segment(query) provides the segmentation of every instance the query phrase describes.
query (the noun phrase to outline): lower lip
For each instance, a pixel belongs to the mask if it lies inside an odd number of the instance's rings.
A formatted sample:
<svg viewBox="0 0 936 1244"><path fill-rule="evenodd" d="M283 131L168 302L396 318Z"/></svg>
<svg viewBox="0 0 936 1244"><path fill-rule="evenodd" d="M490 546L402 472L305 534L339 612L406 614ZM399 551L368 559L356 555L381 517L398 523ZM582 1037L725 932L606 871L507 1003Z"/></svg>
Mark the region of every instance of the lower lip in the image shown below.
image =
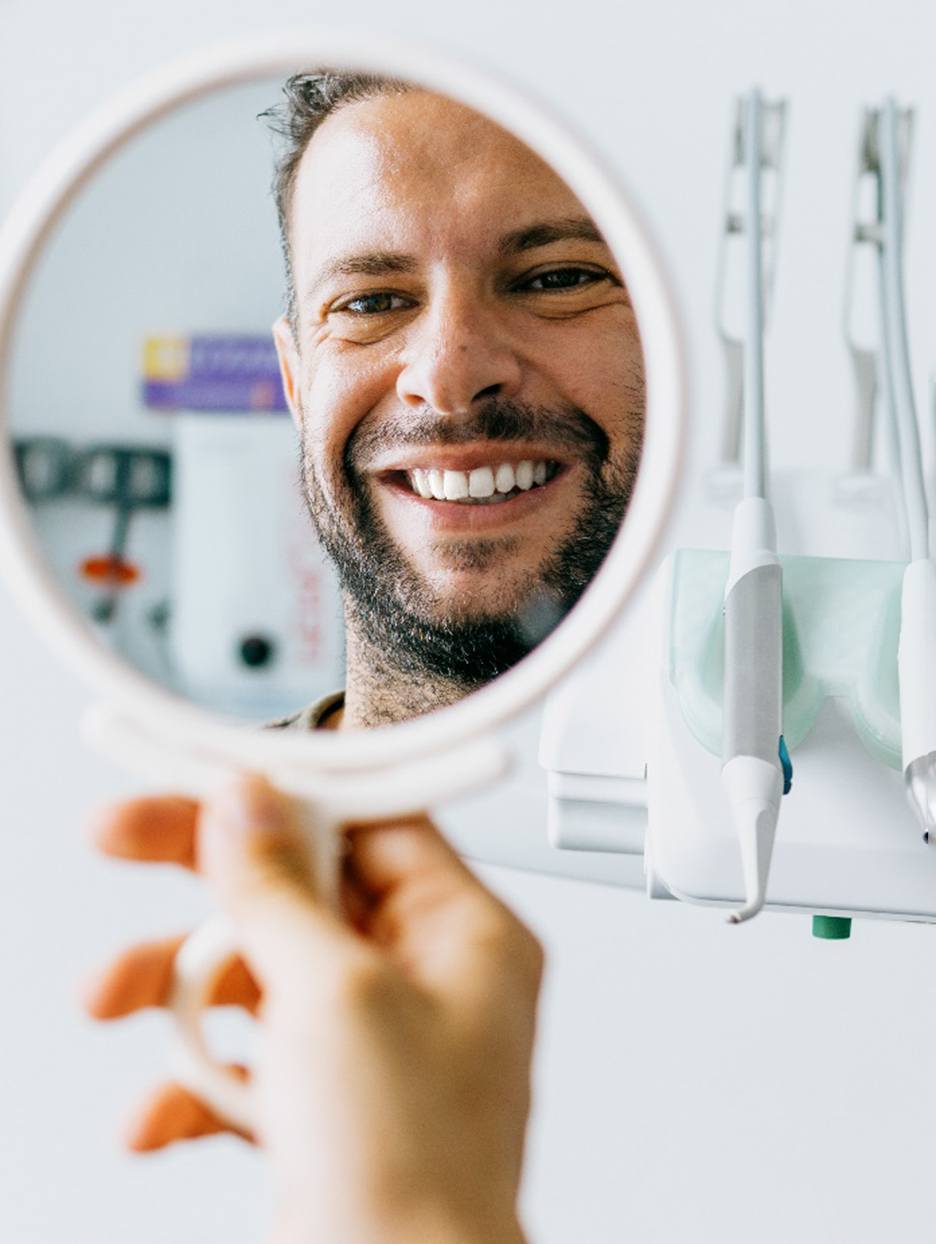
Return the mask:
<svg viewBox="0 0 936 1244"><path fill-rule="evenodd" d="M517 522L532 514L551 499L563 482L573 474L574 468L562 465L553 478L543 485L535 486L505 501L489 504L476 504L442 501L432 498L424 498L393 477L378 482L397 498L420 508L436 528L459 531L485 531Z"/></svg>

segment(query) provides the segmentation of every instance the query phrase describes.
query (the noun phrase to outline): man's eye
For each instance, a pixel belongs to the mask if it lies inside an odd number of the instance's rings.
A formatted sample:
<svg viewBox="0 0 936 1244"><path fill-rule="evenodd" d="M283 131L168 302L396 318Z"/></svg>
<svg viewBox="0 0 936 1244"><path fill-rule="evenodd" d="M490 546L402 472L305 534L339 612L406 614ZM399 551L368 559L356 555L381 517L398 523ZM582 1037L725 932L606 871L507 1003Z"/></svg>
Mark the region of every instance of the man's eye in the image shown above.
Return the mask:
<svg viewBox="0 0 936 1244"><path fill-rule="evenodd" d="M338 312L346 312L356 316L379 315L410 306L410 301L402 296L391 292L379 292L359 295L334 308Z"/></svg>
<svg viewBox="0 0 936 1244"><path fill-rule="evenodd" d="M605 274L594 270L579 268L562 268L539 273L518 285L521 290L549 291L562 291L582 287L605 279Z"/></svg>

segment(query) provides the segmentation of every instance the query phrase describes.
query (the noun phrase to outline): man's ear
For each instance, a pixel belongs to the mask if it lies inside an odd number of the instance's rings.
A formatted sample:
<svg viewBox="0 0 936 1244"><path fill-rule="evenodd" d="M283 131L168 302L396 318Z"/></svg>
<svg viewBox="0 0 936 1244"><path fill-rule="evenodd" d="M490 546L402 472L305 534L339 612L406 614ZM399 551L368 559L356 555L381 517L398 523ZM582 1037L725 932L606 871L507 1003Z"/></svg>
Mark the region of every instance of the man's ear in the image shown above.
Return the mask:
<svg viewBox="0 0 936 1244"><path fill-rule="evenodd" d="M285 396L295 426L301 433L301 409L297 397L299 378L299 359L295 339L287 317L283 314L274 323L272 329Z"/></svg>

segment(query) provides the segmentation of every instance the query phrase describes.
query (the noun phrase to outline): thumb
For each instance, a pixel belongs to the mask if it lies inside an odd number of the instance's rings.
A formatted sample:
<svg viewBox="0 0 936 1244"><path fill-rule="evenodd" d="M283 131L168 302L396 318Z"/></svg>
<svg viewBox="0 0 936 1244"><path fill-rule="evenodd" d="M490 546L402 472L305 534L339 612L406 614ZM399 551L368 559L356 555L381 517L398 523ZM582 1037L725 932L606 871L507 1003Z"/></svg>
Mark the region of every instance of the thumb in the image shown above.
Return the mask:
<svg viewBox="0 0 936 1244"><path fill-rule="evenodd" d="M355 943L351 933L321 900L321 880L316 877L313 854L302 831L297 804L258 775L240 777L203 805L198 828L198 861L225 912L232 918L245 957L264 989L293 988L312 973L323 958L333 959Z"/></svg>

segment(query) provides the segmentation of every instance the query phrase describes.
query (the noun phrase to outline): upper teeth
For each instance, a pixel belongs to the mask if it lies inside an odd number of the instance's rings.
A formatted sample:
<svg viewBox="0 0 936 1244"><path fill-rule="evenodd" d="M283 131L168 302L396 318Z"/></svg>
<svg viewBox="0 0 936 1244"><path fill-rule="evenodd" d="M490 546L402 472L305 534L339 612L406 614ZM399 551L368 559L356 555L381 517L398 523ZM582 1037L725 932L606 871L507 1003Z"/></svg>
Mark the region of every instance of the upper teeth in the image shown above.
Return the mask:
<svg viewBox="0 0 936 1244"><path fill-rule="evenodd" d="M497 466L480 466L468 472L447 470L414 468L407 473L411 486L421 497L455 501L466 499L481 499L512 492L515 488L526 491L533 486L546 483L548 474L548 461L523 460L515 464L503 463Z"/></svg>

